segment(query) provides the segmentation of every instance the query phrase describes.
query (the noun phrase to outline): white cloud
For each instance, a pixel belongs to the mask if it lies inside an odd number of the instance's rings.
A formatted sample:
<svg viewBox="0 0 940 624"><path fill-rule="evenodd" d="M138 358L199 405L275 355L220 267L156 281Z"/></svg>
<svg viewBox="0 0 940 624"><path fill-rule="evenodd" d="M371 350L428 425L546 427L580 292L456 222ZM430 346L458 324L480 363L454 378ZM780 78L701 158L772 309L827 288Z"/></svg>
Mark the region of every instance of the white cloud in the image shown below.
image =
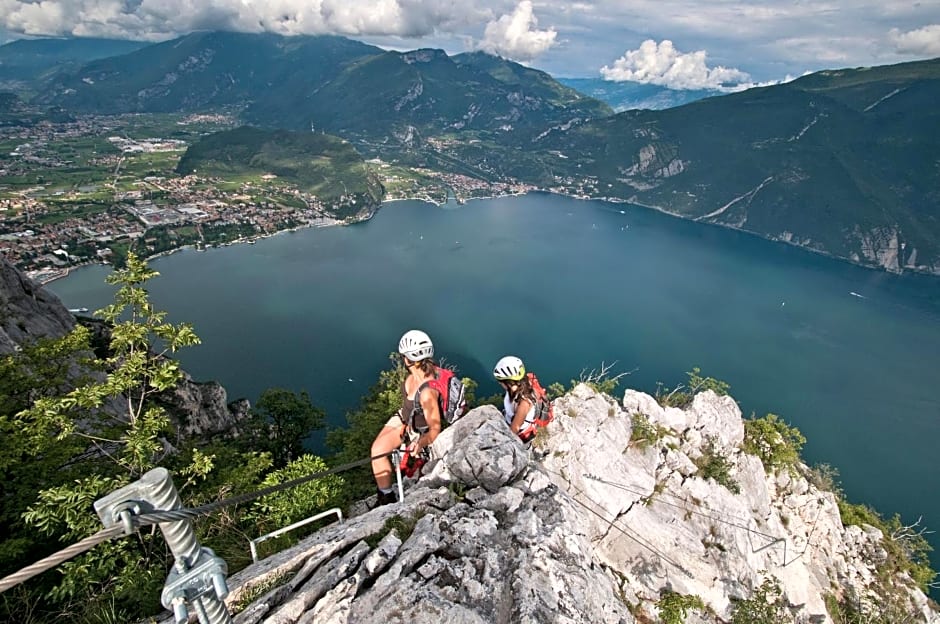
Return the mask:
<svg viewBox="0 0 940 624"><path fill-rule="evenodd" d="M0 0L0 41L19 36L95 36L160 41L197 30L222 30L292 34L339 34L398 49L435 46L453 52L480 48L524 62L538 57L539 66L558 75L585 76L646 40L679 42L689 50L707 50L708 57L694 71L684 65L673 70L689 79L698 72L699 80L723 80L718 66L741 69L760 81L822 68L885 64L940 55L940 0L713 0L487 0L463 1L453 0ZM620 62L632 72L639 71L626 60ZM609 63L609 70L617 73L617 63ZM677 76L671 84L681 84Z"/></svg>
<svg viewBox="0 0 940 624"><path fill-rule="evenodd" d="M499 19L491 21L486 25L483 40L478 44L479 49L518 61L530 61L546 51L555 44L557 33L554 29L537 30L538 22L534 14L532 2L528 0L522 0L512 14L504 14Z"/></svg>
<svg viewBox="0 0 940 624"><path fill-rule="evenodd" d="M889 37L899 53L932 56L940 56L940 24L933 24L914 30L903 32L896 28L892 29L889 33Z"/></svg>
<svg viewBox="0 0 940 624"><path fill-rule="evenodd" d="M670 40L664 40L658 44L653 40L649 39L643 42L638 49L628 51L610 66L603 66L600 71L606 80L617 81L630 81L660 85L676 89L721 89L730 90L750 81L750 75L737 69L719 66L710 68L707 64L706 54L704 50L688 53L679 52Z"/></svg>
<svg viewBox="0 0 940 624"><path fill-rule="evenodd" d="M492 13L447 0L375 0L368 2L339 0L151 0L0 0L0 28L28 35L104 36L146 39L160 39L200 29L212 29L257 32L265 31L288 35L330 33L358 36L373 35L394 35L408 37L423 37L439 30L452 31L483 21Z"/></svg>

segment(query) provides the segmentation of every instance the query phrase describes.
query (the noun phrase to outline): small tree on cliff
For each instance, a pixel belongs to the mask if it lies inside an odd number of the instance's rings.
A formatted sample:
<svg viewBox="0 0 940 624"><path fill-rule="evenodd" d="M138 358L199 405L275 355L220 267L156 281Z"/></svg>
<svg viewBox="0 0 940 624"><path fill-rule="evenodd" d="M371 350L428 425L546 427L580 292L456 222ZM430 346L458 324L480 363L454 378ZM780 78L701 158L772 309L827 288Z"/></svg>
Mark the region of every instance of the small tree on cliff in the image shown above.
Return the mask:
<svg viewBox="0 0 940 624"><path fill-rule="evenodd" d="M135 479L167 458L173 449L167 437L173 430L165 412L151 401L154 394L176 387L182 376L178 363L165 356L200 342L190 325L167 323L165 312L154 309L144 285L158 273L130 253L125 267L108 276L108 282L119 286L114 303L97 312L111 327L109 354L93 366L99 370L88 382L56 396L42 396L14 418L28 452L38 456L64 442L79 443L85 448L79 460L85 467L83 477L40 490L36 501L24 515L25 520L42 533L69 544L102 528L90 506L97 498ZM163 564L166 557L165 547L153 538L153 533L104 544L61 567L62 578L48 596L59 604L76 601L80 604L96 603L104 597L138 610L141 602L156 603L163 574L155 574L154 562ZM211 458L196 452L182 472L189 475L205 475L212 467Z"/></svg>
<svg viewBox="0 0 940 624"><path fill-rule="evenodd" d="M303 442L311 432L322 428L325 420L325 412L313 405L307 392L295 393L282 388L270 388L263 391L251 412L251 418L241 427L245 439L241 443L245 450L270 453L276 468L282 468L292 461L298 459L304 452Z"/></svg>
<svg viewBox="0 0 940 624"><path fill-rule="evenodd" d="M183 375L178 364L167 356L200 342L189 323L173 324L150 302L145 284L159 274L131 253L125 267L114 272L107 280L119 287L113 304L97 312L111 327L108 346L100 360L81 361L80 354L89 354L89 332L84 327L59 340L41 341L0 360L0 396L17 408L0 411L0 443L0 470L28 486L17 490L15 513L8 513L6 495L0 521L20 520L21 537L32 532L32 543L0 534L0 562L17 568L98 531L101 527L92 507L94 500L136 479L155 466L162 465L175 474L177 486L186 504L194 505L242 493L325 467L320 458L296 455L306 426L319 424L323 414L311 405L308 397L278 390L266 394L258 409L267 424L282 423L277 433L292 461L282 470L266 475L273 465L271 454L263 449L239 450L235 444L219 442L198 448L204 441L183 439L154 396L177 386ZM23 586L14 597L5 593L0 600L0 621L113 622L136 621L160 611L159 595L171 560L160 531L148 530L103 544ZM313 508L322 508L345 489L341 477L333 476L299 489L261 499L252 507L233 508L194 523L201 537L230 563L230 572L245 564L245 539L271 524L269 518L297 519ZM37 481L32 474L50 478ZM298 418L304 423L292 428Z"/></svg>

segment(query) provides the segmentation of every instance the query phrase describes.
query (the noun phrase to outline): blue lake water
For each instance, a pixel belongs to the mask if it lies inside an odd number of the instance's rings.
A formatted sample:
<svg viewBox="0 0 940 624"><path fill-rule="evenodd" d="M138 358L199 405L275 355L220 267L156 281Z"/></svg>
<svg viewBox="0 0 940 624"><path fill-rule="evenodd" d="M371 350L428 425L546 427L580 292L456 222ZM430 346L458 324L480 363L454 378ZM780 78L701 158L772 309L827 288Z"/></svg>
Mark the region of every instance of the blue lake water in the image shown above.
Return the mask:
<svg viewBox="0 0 940 624"><path fill-rule="evenodd" d="M653 393L657 382L679 383L693 366L728 383L745 414L775 412L800 428L809 440L803 453L809 463L828 463L838 468L848 497L912 521L922 514L928 527L940 529L940 472L935 449L940 433L940 279L921 276L894 276L861 268L734 231L683 221L640 208L535 193L529 196L475 201L442 209L419 202L390 202L369 223L283 234L249 245L179 253L151 262L162 274L150 286L153 299L175 321L191 321L204 343L179 355L196 379L219 379L233 396L255 397L267 386L306 390L336 425L376 379L402 332L415 326L429 332L440 355L480 382L483 395L499 390L488 375L494 362L505 353L519 354L544 383L566 381L603 362L617 361L617 371L636 370L621 384ZM88 267L48 286L70 307L100 308L111 300L106 267ZM933 534L935 568L940 543Z"/></svg>

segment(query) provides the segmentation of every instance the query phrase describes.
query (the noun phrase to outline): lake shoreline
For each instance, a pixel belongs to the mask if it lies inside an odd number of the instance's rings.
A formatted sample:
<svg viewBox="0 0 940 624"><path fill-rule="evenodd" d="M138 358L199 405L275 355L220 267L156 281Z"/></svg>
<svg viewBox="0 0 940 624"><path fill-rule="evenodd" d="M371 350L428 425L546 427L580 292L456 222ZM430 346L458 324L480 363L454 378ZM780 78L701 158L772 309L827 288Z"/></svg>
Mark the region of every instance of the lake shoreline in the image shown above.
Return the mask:
<svg viewBox="0 0 940 624"><path fill-rule="evenodd" d="M604 197L597 198L540 189L536 191L583 201L598 201L617 204L625 204L646 209L681 220L707 226L717 227L726 230L736 231L768 241L782 244L854 266L894 276L913 275L936 277L940 278L940 267L935 271L904 267L897 271L891 270L881 265L860 262L822 249L817 249L804 245L744 228L736 227L726 224L703 221L698 218L688 217L668 210L660 206L642 203L635 198L627 199Z"/></svg>
<svg viewBox="0 0 940 624"><path fill-rule="evenodd" d="M414 201L418 201L442 208L454 203L459 206L465 205L472 201L491 200L509 197L518 197L540 193L583 201L626 205L653 211L680 220L739 232L771 242L778 243L854 266L894 276L916 275L940 278L940 268L936 271L928 271L905 267L895 272L880 265L859 262L824 250L818 249L751 230L718 223L703 221L673 212L661 206L639 202L636 198L626 199L614 197L593 197L560 192L554 190L534 188L525 192L499 193L489 196L472 197L461 200L448 197L443 203L425 195L410 197L398 197L384 200L362 217L350 221L334 219L332 223L321 223L296 226L273 232L244 237L214 247L230 246L241 244L253 244L262 239L307 229L354 225L370 221L387 204ZM111 263L106 262L89 262L65 268L46 278L37 281L42 285L67 277L71 270L92 265L107 265ZM144 260L152 260L189 249L204 251L209 248L190 244L145 256Z"/></svg>

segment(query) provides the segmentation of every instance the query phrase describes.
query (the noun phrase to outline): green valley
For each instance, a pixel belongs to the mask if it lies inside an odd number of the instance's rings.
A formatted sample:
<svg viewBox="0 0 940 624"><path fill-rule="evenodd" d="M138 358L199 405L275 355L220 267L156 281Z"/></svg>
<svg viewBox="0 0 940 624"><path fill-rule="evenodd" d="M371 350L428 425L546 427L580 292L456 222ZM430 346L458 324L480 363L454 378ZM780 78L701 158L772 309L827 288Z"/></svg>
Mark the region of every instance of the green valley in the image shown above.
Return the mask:
<svg viewBox="0 0 940 624"><path fill-rule="evenodd" d="M241 128L208 135L190 147L180 160L176 170L181 175L198 173L203 177L213 177L230 180L259 175L262 180L274 180L279 178L295 187L297 191L284 191L295 196L294 203L318 203L334 216L343 218L367 215L381 202L383 195L381 184L362 158L348 142L330 135L309 133L297 133L283 130L271 132L249 127Z"/></svg>

